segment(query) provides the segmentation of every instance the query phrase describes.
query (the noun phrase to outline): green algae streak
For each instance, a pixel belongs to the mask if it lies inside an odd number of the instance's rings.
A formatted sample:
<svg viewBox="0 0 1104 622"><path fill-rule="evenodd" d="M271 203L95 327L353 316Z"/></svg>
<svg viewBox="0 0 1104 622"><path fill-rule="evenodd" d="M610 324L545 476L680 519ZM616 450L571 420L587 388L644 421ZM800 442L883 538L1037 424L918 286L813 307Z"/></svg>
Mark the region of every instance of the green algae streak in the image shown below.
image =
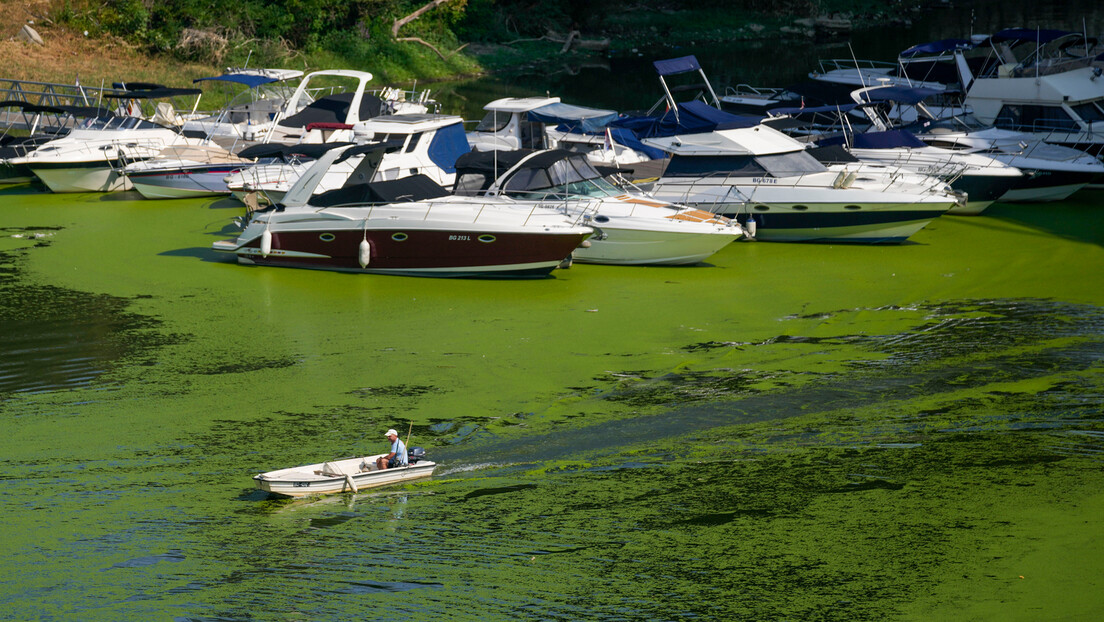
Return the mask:
<svg viewBox="0 0 1104 622"><path fill-rule="evenodd" d="M941 217L904 245L892 247L735 243L706 264L687 268L572 267L536 281L439 280L247 267L209 250L212 241L234 236L231 220L241 209L228 201L142 201L132 194L58 196L19 186L0 193L0 418L3 422L3 619L345 620L357 618L591 620L1095 620L1104 604L1103 488L1104 192L1084 192L1059 205L995 206L981 218ZM383 450L388 427L398 428L442 466L430 481L366 494L291 501L267 500L251 488L254 472Z"/></svg>

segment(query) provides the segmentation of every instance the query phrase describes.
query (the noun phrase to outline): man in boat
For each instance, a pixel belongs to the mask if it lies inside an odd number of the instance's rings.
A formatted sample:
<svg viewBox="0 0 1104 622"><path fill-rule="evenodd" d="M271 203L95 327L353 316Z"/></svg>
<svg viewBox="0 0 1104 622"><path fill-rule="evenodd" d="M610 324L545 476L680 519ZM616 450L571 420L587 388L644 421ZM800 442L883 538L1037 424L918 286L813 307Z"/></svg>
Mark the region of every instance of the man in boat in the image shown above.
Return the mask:
<svg viewBox="0 0 1104 622"><path fill-rule="evenodd" d="M377 459L377 468L381 470L403 466L408 466L408 461L407 450L404 443L400 440L397 431L393 429L389 429L386 433L386 437L391 441L390 453Z"/></svg>

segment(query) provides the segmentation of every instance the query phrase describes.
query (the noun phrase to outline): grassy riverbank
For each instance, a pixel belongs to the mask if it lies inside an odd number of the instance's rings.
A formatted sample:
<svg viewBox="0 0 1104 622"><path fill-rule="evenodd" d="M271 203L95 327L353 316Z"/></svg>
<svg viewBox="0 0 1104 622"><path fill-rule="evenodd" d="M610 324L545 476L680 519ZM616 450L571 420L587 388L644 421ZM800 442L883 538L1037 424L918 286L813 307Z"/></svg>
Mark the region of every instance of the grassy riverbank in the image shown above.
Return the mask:
<svg viewBox="0 0 1104 622"><path fill-rule="evenodd" d="M178 45L170 53L151 54L145 47L109 33L73 29L74 19L64 17L67 6L51 0L32 0L26 3L0 3L0 56L5 78L51 82L75 82L92 85L122 80L155 82L173 86L188 86L195 78L214 75L229 66L272 66L310 71L325 68L351 68L372 71L379 84L407 85L550 63L584 61L589 58L637 55L658 48L674 49L701 44L790 36L800 41L846 36L846 31L831 31L815 25L815 16L834 16L858 28L905 19L921 10L921 2L908 3L891 13L872 3L838 0L804 8L786 8L764 11L706 6L694 9L666 8L660 4L607 11L579 28L578 39L607 45L564 46L568 30L549 27L542 36L514 35L505 27L499 32L460 28L470 39L462 42L452 32L443 32L432 42L436 49L417 41L398 41L379 35L380 25L375 23L371 33L337 33L324 44L298 49L281 40L275 42L256 37L228 41L216 53L183 61ZM43 44L30 43L19 36L25 23L42 36Z"/></svg>

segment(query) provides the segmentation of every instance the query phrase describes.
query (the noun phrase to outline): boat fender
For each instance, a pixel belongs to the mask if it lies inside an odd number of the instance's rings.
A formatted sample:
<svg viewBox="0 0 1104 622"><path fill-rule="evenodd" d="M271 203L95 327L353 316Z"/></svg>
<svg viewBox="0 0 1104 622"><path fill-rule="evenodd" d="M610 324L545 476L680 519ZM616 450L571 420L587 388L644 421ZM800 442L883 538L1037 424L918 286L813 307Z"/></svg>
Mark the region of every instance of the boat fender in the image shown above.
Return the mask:
<svg viewBox="0 0 1104 622"><path fill-rule="evenodd" d="M353 493L357 493L358 491L354 481L353 480L351 475L347 474L344 475L346 483Z"/></svg>
<svg viewBox="0 0 1104 622"><path fill-rule="evenodd" d="M857 173L853 171L848 173L845 179L844 179L841 187L846 189L851 187L854 182L856 178Z"/></svg>
<svg viewBox="0 0 1104 622"><path fill-rule="evenodd" d="M755 219L753 216L749 216L745 224L745 234L749 239L754 240L756 235L757 229L757 224Z"/></svg>
<svg viewBox="0 0 1104 622"><path fill-rule="evenodd" d="M835 189L840 189L845 181L848 173L844 170L839 172L839 173L833 182L831 186Z"/></svg>
<svg viewBox="0 0 1104 622"><path fill-rule="evenodd" d="M269 229L266 227L261 236L260 248L261 256L266 257L271 253L272 247L272 235Z"/></svg>
<svg viewBox="0 0 1104 622"><path fill-rule="evenodd" d="M371 254L371 246L365 237L359 244L358 257L359 263L362 268L366 268L370 262Z"/></svg>

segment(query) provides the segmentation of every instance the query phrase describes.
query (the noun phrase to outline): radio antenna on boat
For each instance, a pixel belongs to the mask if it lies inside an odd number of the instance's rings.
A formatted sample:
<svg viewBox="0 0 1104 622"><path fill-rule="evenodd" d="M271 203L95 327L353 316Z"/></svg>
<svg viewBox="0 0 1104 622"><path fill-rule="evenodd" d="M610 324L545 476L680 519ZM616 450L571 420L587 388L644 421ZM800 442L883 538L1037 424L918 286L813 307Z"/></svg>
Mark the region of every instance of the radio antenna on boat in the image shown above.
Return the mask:
<svg viewBox="0 0 1104 622"><path fill-rule="evenodd" d="M856 67L856 72L860 82L860 85L864 88L866 88L865 80L862 72L860 68L852 46L850 40L847 44L853 61Z"/></svg>

